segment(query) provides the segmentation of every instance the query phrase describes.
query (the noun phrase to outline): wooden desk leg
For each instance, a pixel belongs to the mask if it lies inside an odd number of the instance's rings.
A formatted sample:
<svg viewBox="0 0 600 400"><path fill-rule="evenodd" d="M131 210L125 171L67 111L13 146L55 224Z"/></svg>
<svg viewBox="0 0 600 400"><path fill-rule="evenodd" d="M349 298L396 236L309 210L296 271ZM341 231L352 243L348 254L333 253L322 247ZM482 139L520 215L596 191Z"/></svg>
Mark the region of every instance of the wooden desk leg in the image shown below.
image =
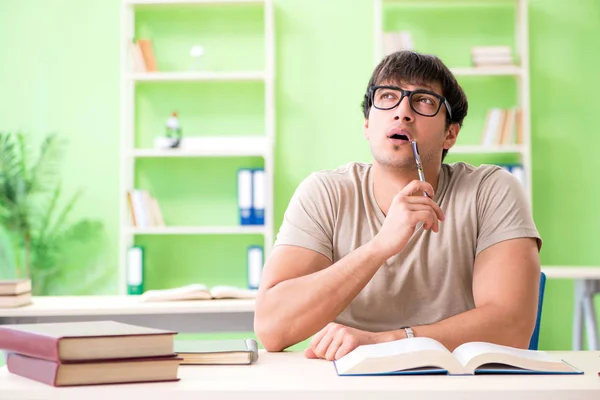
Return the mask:
<svg viewBox="0 0 600 400"><path fill-rule="evenodd" d="M572 340L572 350L582 350L583 342L583 298L585 287L585 281L581 280L575 280L574 285L574 302L573 317Z"/></svg>
<svg viewBox="0 0 600 400"><path fill-rule="evenodd" d="M587 280L585 283L585 290L583 298L583 306L586 323L586 330L588 346L588 350L598 350L598 332L596 314L594 303L594 295L600 291L600 284L595 280Z"/></svg>

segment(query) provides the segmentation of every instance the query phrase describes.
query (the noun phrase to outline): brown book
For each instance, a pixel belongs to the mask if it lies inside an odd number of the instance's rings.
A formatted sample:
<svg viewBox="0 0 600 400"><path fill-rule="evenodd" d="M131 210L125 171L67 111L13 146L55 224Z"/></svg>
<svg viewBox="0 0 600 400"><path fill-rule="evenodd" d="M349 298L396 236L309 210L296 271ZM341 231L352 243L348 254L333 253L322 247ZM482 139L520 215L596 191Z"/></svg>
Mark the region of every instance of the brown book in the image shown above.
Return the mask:
<svg viewBox="0 0 600 400"><path fill-rule="evenodd" d="M4 296L5 295L17 295L28 292L31 292L31 279L14 279L12 280L0 280L0 295Z"/></svg>
<svg viewBox="0 0 600 400"><path fill-rule="evenodd" d="M4 325L0 325L0 348L5 350L52 361L68 361L114 359L165 356L174 355L174 336L177 332L137 326L111 321L90 321L88 322L70 322Z"/></svg>
<svg viewBox="0 0 600 400"><path fill-rule="evenodd" d="M23 294L13 295L4 295L0 296L0 308L13 308L31 304L31 292L21 293Z"/></svg>
<svg viewBox="0 0 600 400"><path fill-rule="evenodd" d="M149 39L138 39L138 43L143 57L147 72L156 72L158 71L157 67L157 63L153 48L152 41Z"/></svg>
<svg viewBox="0 0 600 400"><path fill-rule="evenodd" d="M175 381L179 380L177 375L180 359L175 356L140 359L133 359L107 360L100 362L63 363L45 360L14 353L10 353L7 358L7 367L11 373L53 386L67 386L146 382Z"/></svg>

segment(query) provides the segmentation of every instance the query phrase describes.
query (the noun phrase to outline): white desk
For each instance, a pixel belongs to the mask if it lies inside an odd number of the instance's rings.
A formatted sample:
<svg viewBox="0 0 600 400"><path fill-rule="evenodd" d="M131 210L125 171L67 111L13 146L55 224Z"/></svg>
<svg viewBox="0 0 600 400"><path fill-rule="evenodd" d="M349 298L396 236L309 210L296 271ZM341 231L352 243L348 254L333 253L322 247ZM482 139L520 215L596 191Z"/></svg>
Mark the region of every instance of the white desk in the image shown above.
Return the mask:
<svg viewBox="0 0 600 400"><path fill-rule="evenodd" d="M6 367L0 369L0 399L21 400L27 399L46 400L101 400L162 399L195 400L203 399L218 400L258 399L263 400L378 399L405 399L426 400L433 399L456 400L480 399L493 400L543 400L600 399L600 352L553 352L585 373L577 375L450 376L394 376L338 377L331 362L305 359L301 352L279 353L269 353L261 352L257 364L249 366L181 366L179 372L180 382L110 385L55 388L9 373Z"/></svg>
<svg viewBox="0 0 600 400"><path fill-rule="evenodd" d="M140 302L136 296L45 296L33 298L33 304L18 308L0 309L0 324L73 321L92 320L111 320L151 327L174 330L184 333L215 332L253 331L254 307L254 300L209 300L187 301L157 302Z"/></svg>
<svg viewBox="0 0 600 400"><path fill-rule="evenodd" d="M587 334L588 349L593 350L599 350L599 338L594 301L594 296L600 292L600 267L576 267L554 266L545 266L541 269L546 275L548 279L572 279L575 281L574 294L574 306L572 346L573 350L582 350L584 323Z"/></svg>

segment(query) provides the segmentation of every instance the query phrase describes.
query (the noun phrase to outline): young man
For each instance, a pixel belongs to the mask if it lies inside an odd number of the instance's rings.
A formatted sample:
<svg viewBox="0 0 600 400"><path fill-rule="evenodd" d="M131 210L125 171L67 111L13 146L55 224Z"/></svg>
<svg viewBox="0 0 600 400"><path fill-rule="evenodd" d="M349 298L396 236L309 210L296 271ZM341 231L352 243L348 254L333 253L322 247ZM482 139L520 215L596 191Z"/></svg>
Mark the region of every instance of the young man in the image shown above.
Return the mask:
<svg viewBox="0 0 600 400"><path fill-rule="evenodd" d="M523 189L515 177L496 166L474 167L464 163L442 164L443 157L455 143L468 108L465 94L449 70L437 57L410 52L397 52L386 57L374 70L363 102L364 134L370 145L373 164L352 163L334 170L314 173L301 183L289 204L272 253L265 265L255 311L255 332L267 351L280 351L314 335L305 355L313 358L338 359L360 345L396 340L412 336L434 338L452 350L460 344L471 341L484 341L522 348L527 348L535 323L540 269L539 252L541 242ZM410 140L417 140L426 182L419 181Z"/></svg>

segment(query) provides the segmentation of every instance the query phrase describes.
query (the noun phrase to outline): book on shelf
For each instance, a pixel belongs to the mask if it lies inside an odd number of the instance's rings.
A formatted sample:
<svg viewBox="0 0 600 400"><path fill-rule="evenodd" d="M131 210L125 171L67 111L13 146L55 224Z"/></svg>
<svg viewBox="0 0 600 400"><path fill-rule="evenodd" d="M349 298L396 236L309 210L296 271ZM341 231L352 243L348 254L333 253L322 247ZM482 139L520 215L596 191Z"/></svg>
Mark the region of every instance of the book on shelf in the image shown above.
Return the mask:
<svg viewBox="0 0 600 400"><path fill-rule="evenodd" d="M388 55L397 51L406 50L414 50L414 47L412 35L409 31L393 31L389 32L383 32L382 37L382 48L384 56Z"/></svg>
<svg viewBox="0 0 600 400"><path fill-rule="evenodd" d="M183 286L167 289L158 289L148 290L139 296L139 300L143 302L177 301L196 300L227 299L252 299L256 297L257 292L256 290L227 285L217 285L210 288L203 284L191 284Z"/></svg>
<svg viewBox="0 0 600 400"><path fill-rule="evenodd" d="M137 40L133 39L129 44L129 50L131 62L131 68L134 73L142 73L147 72L146 64L145 63L141 48Z"/></svg>
<svg viewBox="0 0 600 400"><path fill-rule="evenodd" d="M148 190L140 189L134 189L127 192L127 199L131 223L135 227L145 228L152 227L163 227L165 224L160 206L156 198L155 198L149 194Z"/></svg>
<svg viewBox="0 0 600 400"><path fill-rule="evenodd" d="M504 109L495 107L488 110L485 120L481 136L481 145L490 147L497 146L519 144L523 144L522 121L522 112L520 108L516 108Z"/></svg>
<svg viewBox="0 0 600 400"><path fill-rule="evenodd" d="M181 364L188 364L193 365L197 364L212 365L235 365L254 364L258 359L258 348L256 340L249 338L245 339L207 340L175 340L175 353L182 359Z"/></svg>
<svg viewBox="0 0 600 400"><path fill-rule="evenodd" d="M175 356L158 357L137 359L121 359L97 361L83 361L71 363L65 363L36 358L16 353L9 353L6 362L9 372L23 377L56 387L106 384L178 381L178 369L181 359Z"/></svg>
<svg viewBox="0 0 600 400"><path fill-rule="evenodd" d="M495 374L582 374L579 370L562 360L551 356L547 353L542 351L526 350L484 342L472 342L461 345L451 352L439 342L430 338L418 337L389 342L359 346L354 350L334 362L335 367L338 375L384 375L437 374L460 375Z"/></svg>
<svg viewBox="0 0 600 400"><path fill-rule="evenodd" d="M265 221L266 195L266 176L263 168L240 168L237 173L237 189L238 203L239 221L240 225L264 225Z"/></svg>
<svg viewBox="0 0 600 400"><path fill-rule="evenodd" d="M138 39L134 48L139 46L139 51L141 54L145 69L145 72L157 72L158 70L155 54L153 47L153 43L151 39ZM137 49L132 55L134 59L134 68L136 63L135 58L140 56L136 56ZM139 63L139 59L137 62Z"/></svg>
<svg viewBox="0 0 600 400"><path fill-rule="evenodd" d="M177 332L139 326L111 321L87 321L83 322L64 322L4 325L0 325L0 349L33 357L52 361L69 362L73 361L170 356L174 354L173 348L174 336Z"/></svg>
<svg viewBox="0 0 600 400"><path fill-rule="evenodd" d="M515 64L510 46L473 46L471 49L471 57L474 67L499 66L514 66Z"/></svg>

